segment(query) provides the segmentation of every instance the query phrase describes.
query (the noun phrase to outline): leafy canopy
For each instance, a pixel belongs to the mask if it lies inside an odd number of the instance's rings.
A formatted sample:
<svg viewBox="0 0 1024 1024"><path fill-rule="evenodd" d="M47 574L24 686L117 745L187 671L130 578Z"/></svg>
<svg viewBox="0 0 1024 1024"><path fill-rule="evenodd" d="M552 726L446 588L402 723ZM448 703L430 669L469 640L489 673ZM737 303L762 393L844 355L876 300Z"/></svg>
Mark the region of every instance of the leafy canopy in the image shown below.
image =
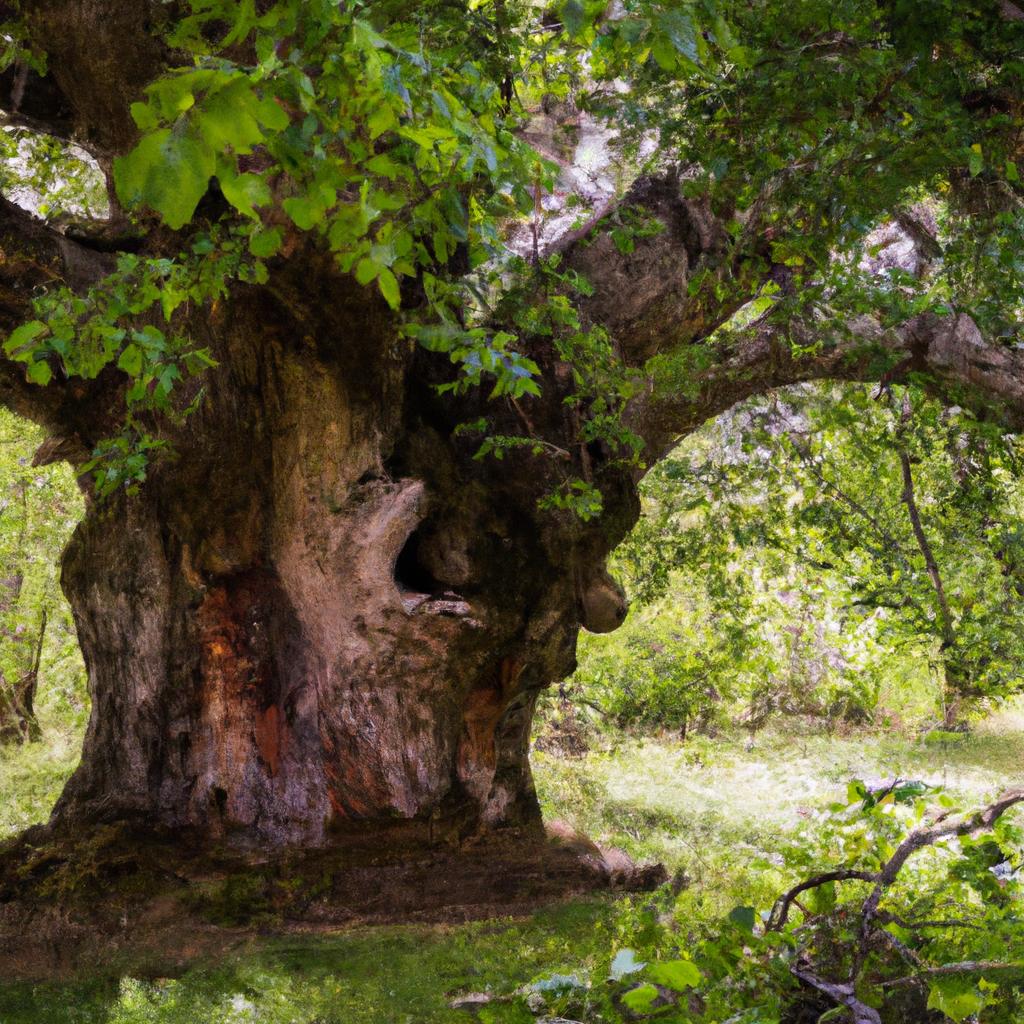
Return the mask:
<svg viewBox="0 0 1024 1024"><path fill-rule="evenodd" d="M563 99L612 126L629 177L681 164L685 192L704 199L726 226L725 256L697 269L690 287L702 338L763 291L767 278L788 280L771 313L781 321L816 302L823 338L856 308L884 306L894 317L913 308L966 308L993 334L1012 335L1024 288L1018 155L1024 26L1003 16L998 0L937 0L925 13L903 0L629 0L611 14L603 3L569 0L549 10L525 0L409 4L386 0L339 4L325 0L189 0L167 38L184 63L159 76L131 106L140 141L113 164L115 192L146 229L161 220L181 241L173 256L122 255L114 276L84 298L57 291L38 299L35 318L9 338L6 349L38 384L47 384L59 364L64 374L92 377L112 363L130 378L126 434L97 453L97 467L108 486L145 475L145 410L185 412L171 396L180 380L207 367L211 358L184 334L183 304L211 304L236 281L267 282L278 260L302 252L310 241L331 251L340 269L379 293L412 338L452 358L461 387L489 381L494 397L527 398L540 390L528 326L493 325L488 300L503 284L508 224L543 217L541 198L555 186L557 167L523 140L529 119L543 100ZM855 274L836 280L834 256L923 190L946 198L950 224L940 282L880 291ZM601 406L615 346L597 338L569 353L581 368L583 423L619 418L624 400ZM13 24L6 35L6 60L45 61ZM608 424L588 429L627 450L633 442ZM632 244L620 218L612 230L621 252ZM565 317L554 336L581 334ZM563 503L571 504L579 483L568 479ZM572 304L576 281L560 292ZM600 502L583 487L582 502Z"/></svg>

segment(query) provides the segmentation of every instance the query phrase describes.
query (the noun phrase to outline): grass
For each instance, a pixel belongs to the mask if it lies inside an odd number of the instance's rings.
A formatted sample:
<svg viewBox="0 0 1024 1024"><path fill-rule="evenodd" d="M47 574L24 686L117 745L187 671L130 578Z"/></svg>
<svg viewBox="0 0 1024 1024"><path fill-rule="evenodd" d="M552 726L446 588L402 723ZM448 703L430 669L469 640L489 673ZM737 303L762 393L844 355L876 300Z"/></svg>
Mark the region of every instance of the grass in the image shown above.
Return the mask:
<svg viewBox="0 0 1024 1024"><path fill-rule="evenodd" d="M219 964L195 968L179 978L145 982L133 979L72 986L0 986L0 1020L5 1024L235 1024L258 1021L263 1024L428 1024L474 1020L472 1013L448 1006L453 995L471 992L509 993L551 969L574 969L600 955L615 941L617 909L610 901L587 901L550 909L525 922L496 921L444 928L396 927L363 930L323 938L299 937L265 942L258 951L230 958ZM514 1008L495 1004L496 1020L516 1020Z"/></svg>
<svg viewBox="0 0 1024 1024"><path fill-rule="evenodd" d="M0 748L0 840L24 830L29 826L46 820L68 777L79 762L83 731L43 713L39 718L45 742Z"/></svg>
<svg viewBox="0 0 1024 1024"><path fill-rule="evenodd" d="M677 741L629 740L571 761L536 754L535 770L546 816L565 820L604 843L621 846L637 857L659 858L689 880L671 908L673 920L695 929L739 903L767 903L778 890L782 875L750 867L756 857L770 860L782 844L809 827L825 804L844 793L849 778L920 777L976 802L1024 775L1024 704L995 715L961 740L933 743L894 733L833 736L766 730L748 750L745 734ZM353 1024L432 1024L436 1022L523 1022L522 1009L499 1001L489 1004L480 1016L448 1006L453 996L468 992L508 993L552 972L602 975L610 955L624 944L641 947L655 917L649 897L637 900L587 900L549 909L525 921L496 921L449 927L392 927L262 940L221 962L198 964L177 979L99 979L67 985L0 986L1 1024ZM48 743L0 754L0 830L10 833L43 816L77 757L77 735L49 730Z"/></svg>
<svg viewBox="0 0 1024 1024"><path fill-rule="evenodd" d="M684 871L703 905L727 910L736 903L770 895L779 880L748 867L754 858L772 860L779 848L808 827L827 804L844 796L848 780L918 779L945 789L969 802L979 803L1024 776L1024 703L1014 704L978 724L970 734L938 743L896 732L858 732L845 736L793 732L790 727L764 730L750 747L746 734L694 738L686 743L648 739L627 740L573 761L542 754L535 755L535 770L546 818L561 817L602 844L620 846L636 859L659 859L672 871Z"/></svg>

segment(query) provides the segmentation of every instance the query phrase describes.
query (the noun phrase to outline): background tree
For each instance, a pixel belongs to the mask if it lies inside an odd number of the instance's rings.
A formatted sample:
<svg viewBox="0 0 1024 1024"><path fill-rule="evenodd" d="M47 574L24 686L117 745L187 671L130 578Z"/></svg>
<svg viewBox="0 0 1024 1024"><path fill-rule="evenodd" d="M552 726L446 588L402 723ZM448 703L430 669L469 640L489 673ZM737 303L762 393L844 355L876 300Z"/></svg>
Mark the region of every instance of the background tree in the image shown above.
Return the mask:
<svg viewBox="0 0 1024 1024"><path fill-rule="evenodd" d="M56 566L62 547L82 510L77 489L66 473L32 467L31 456L43 437L26 437L26 426L5 411L0 412L0 550L0 742L38 740L40 727L34 710L41 673L63 677L49 697L79 702L82 694L73 692L80 682L76 639L69 609L58 589ZM68 686L72 693L61 693Z"/></svg>
<svg viewBox="0 0 1024 1024"><path fill-rule="evenodd" d="M0 203L0 321L9 334L0 368L0 399L53 436L41 458L64 458L86 477L91 504L64 557L63 577L89 671L93 708L81 765L55 809L54 830L120 819L285 847L388 832L395 850L414 839L539 821L525 752L536 694L572 669L577 628L614 629L626 608L603 563L635 519L641 469L709 417L766 388L822 376L892 380L915 369L995 418L1018 421L1024 388L1020 353L1009 344L1020 296L1020 11L1006 0L937 5L926 19L904 3L635 3L618 16L573 0L547 15L523 3L341 6L324 2L22 0L2 7L11 20L2 102L9 124L82 148L108 197L109 209L66 226ZM615 127L632 184L624 195L581 203L576 225L550 244L538 225L559 170L521 140L528 116L546 95ZM948 194L949 222L937 237L911 217L911 246L928 274L864 267L853 257L874 225L900 216L923 189ZM518 215L533 240L523 260L501 263L503 230Z"/></svg>
<svg viewBox="0 0 1024 1024"><path fill-rule="evenodd" d="M617 637L588 639L576 683L627 723L675 726L688 666L704 665L700 715L727 716L742 702L744 720L755 728L775 713L855 720L873 715L883 687L890 695L902 685L935 693L947 727L984 700L1001 700L1021 687L1018 539L1021 513L1020 439L924 397L918 388L806 385L745 403L695 434L648 475L643 485L644 515L614 558L631 597L641 605ZM656 669L644 652L666 631L675 639L672 671ZM648 665L658 685L643 686Z"/></svg>

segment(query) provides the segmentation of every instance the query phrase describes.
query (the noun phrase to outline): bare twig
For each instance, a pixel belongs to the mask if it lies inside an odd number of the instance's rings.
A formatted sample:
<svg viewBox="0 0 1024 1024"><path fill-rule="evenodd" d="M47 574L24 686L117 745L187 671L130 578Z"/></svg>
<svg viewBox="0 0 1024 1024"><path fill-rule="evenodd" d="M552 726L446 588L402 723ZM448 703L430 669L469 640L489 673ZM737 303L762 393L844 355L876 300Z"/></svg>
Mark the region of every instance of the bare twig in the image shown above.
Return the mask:
<svg viewBox="0 0 1024 1024"><path fill-rule="evenodd" d="M1017 971L1024 972L1024 963L1016 962L966 961L933 967L921 968L916 974L883 982L883 987L900 987L917 983L925 977L947 976L952 975L1009 971Z"/></svg>

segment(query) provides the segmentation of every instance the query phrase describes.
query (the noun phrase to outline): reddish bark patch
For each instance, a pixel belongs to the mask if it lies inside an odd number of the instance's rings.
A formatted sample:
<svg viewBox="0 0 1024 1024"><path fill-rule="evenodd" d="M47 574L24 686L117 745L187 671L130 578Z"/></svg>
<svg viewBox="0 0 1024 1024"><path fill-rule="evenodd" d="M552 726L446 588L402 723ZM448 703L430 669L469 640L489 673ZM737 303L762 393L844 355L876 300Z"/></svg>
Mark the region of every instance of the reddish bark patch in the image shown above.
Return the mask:
<svg viewBox="0 0 1024 1024"><path fill-rule="evenodd" d="M341 758L338 753L338 745L330 734L322 731L320 737L324 756L323 771L327 781L326 797L334 815L333 827L343 827L344 822L372 816L379 808L387 806L388 794L373 766L359 763L351 757Z"/></svg>
<svg viewBox="0 0 1024 1024"><path fill-rule="evenodd" d="M459 746L458 762L460 777L466 782L483 770L493 772L496 766L496 753L495 736L498 725L507 708L522 668L521 663L510 657L501 660L497 684L479 688L471 692L467 698L463 718L463 731Z"/></svg>
<svg viewBox="0 0 1024 1024"><path fill-rule="evenodd" d="M286 736L283 726L283 720L277 706L272 704L256 716L254 732L256 742L260 755L269 768L272 777L277 775L279 768L282 749Z"/></svg>
<svg viewBox="0 0 1024 1024"><path fill-rule="evenodd" d="M279 707L283 686L274 667L273 641L283 605L280 587L272 574L254 571L225 579L221 585L210 589L197 612L201 658L201 683L198 720L190 751L193 769L213 787L226 793L222 808L228 820L245 821L254 814L246 795L251 789L249 774L254 764L271 779L279 773L288 743L288 724Z"/></svg>

